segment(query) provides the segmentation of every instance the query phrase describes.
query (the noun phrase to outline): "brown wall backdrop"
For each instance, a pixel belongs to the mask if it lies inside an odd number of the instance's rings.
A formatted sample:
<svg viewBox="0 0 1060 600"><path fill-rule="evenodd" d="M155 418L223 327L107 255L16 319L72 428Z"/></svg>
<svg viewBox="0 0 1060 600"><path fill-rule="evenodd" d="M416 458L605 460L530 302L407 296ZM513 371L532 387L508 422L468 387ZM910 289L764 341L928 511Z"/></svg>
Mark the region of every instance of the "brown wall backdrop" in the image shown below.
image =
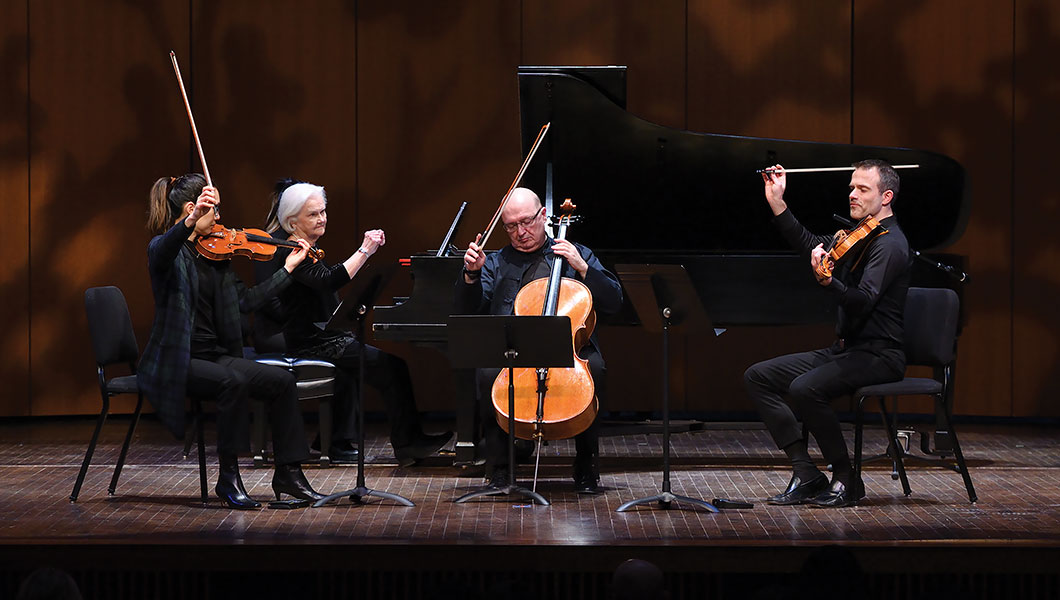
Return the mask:
<svg viewBox="0 0 1060 600"><path fill-rule="evenodd" d="M1046 0L888 2L883 0L789 2L785 0L558 0L423 2L323 0L308 3L192 0L140 3L117 0L15 0L0 7L0 192L6 228L0 243L0 309L3 313L0 416L83 414L99 410L83 308L85 287L118 284L129 301L141 347L147 338L153 307L146 269L144 217L148 190L154 179L200 169L167 52L178 54L214 180L222 191L226 224L260 227L273 181L288 174L328 187L330 226L323 247L336 259L356 249L364 228L384 227L389 242L374 261L387 261L435 247L461 201L469 201L466 232L486 224L520 162L516 68L522 64L628 64L628 111L660 125L703 132L918 148L946 153L963 163L971 175L973 209L966 234L947 251L965 255L972 280L964 292L968 319L960 347L956 411L970 415L1052 417L1060 414L1052 387L1060 369L1060 319L1053 305L1060 292L1060 244L1052 231L1060 196L1052 177L1060 100L1060 8ZM714 340L691 340L675 352L675 406L683 410L748 411L741 373L753 361L828 341L827 327L733 330ZM600 331L609 365L612 410L647 410L658 405L657 339L641 331L617 328ZM411 360L421 409L453 410L446 360L431 350L389 344L384 347ZM398 277L387 294L406 295L411 285Z"/></svg>

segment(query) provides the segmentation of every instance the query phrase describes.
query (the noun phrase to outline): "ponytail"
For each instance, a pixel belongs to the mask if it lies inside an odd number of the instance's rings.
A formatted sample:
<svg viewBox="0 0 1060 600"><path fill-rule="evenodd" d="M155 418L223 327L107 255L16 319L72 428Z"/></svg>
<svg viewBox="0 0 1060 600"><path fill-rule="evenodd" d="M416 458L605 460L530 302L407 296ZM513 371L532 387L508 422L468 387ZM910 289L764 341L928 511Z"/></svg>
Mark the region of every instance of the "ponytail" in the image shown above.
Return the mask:
<svg viewBox="0 0 1060 600"><path fill-rule="evenodd" d="M148 213L147 228L151 233L160 233L165 231L171 224L174 219L170 218L170 213L168 201L168 190L172 177L162 177L157 180L152 187L150 192Z"/></svg>

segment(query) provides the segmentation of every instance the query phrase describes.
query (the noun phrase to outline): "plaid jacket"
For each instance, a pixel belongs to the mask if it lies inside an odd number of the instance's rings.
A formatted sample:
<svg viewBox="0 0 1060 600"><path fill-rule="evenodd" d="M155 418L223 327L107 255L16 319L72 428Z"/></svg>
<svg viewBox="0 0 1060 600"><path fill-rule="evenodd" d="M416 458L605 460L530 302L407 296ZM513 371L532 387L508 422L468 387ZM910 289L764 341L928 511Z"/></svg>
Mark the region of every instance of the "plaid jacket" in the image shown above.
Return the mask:
<svg viewBox="0 0 1060 600"><path fill-rule="evenodd" d="M178 438L183 438L185 427L185 390L198 285L195 253L184 244L193 230L181 220L165 233L152 239L148 247L148 265L155 302L155 313L150 337L141 357L137 374L139 386L148 397L163 424ZM215 325L219 343L232 356L243 357L243 348L240 312L252 312L292 282L288 272L281 268L269 279L248 289L229 268L223 270L219 306L215 307Z"/></svg>

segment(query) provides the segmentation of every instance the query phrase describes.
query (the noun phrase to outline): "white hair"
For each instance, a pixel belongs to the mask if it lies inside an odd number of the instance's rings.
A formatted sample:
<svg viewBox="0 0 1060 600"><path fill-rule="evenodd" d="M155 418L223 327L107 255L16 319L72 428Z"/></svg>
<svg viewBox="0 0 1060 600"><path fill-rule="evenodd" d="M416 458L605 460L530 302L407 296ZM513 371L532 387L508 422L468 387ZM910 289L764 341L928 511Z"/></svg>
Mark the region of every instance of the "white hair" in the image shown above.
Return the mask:
<svg viewBox="0 0 1060 600"><path fill-rule="evenodd" d="M276 217L279 224L286 232L293 233L294 227L291 221L302 209L306 201L314 195L320 195L326 207L327 200L325 191L323 187L308 183L298 183L288 187L282 194L278 204Z"/></svg>

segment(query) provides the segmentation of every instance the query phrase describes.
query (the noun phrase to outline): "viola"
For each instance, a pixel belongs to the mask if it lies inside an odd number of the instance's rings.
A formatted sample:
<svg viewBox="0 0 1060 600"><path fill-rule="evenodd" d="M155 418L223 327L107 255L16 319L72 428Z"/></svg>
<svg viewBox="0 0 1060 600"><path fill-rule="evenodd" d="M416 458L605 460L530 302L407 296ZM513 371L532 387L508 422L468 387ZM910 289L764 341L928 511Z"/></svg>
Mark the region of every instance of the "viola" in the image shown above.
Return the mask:
<svg viewBox="0 0 1060 600"><path fill-rule="evenodd" d="M275 238L261 229L246 229L226 228L219 224L215 224L209 233L201 236L195 241L195 248L203 257L213 260L227 260L235 256L245 256L253 260L266 261L273 257L278 247L300 248L296 242ZM324 257L324 251L311 247L306 254L315 261Z"/></svg>
<svg viewBox="0 0 1060 600"><path fill-rule="evenodd" d="M577 351L588 342L596 322L591 293L585 284L574 279L561 277L564 261L557 255L549 277L535 280L522 287L515 300L515 315L570 316L572 329L571 346L575 365L569 368L522 368L513 370L515 397L514 424L516 437L523 439L566 439L579 434L590 426L598 411L598 401L587 360L580 358ZM509 427L508 400L508 370L502 370L493 383L491 394L497 422L506 433ZM557 222L557 240L566 239L566 232L575 207L568 198L561 207L562 215Z"/></svg>
<svg viewBox="0 0 1060 600"><path fill-rule="evenodd" d="M855 227L849 230L840 230L835 233L829 246L825 249L828 253L828 257L821 261L815 268L815 273L819 279L826 279L831 277L835 266L844 256L849 255L854 248L861 246L865 242L888 232L886 228L876 219L870 215L861 220Z"/></svg>

